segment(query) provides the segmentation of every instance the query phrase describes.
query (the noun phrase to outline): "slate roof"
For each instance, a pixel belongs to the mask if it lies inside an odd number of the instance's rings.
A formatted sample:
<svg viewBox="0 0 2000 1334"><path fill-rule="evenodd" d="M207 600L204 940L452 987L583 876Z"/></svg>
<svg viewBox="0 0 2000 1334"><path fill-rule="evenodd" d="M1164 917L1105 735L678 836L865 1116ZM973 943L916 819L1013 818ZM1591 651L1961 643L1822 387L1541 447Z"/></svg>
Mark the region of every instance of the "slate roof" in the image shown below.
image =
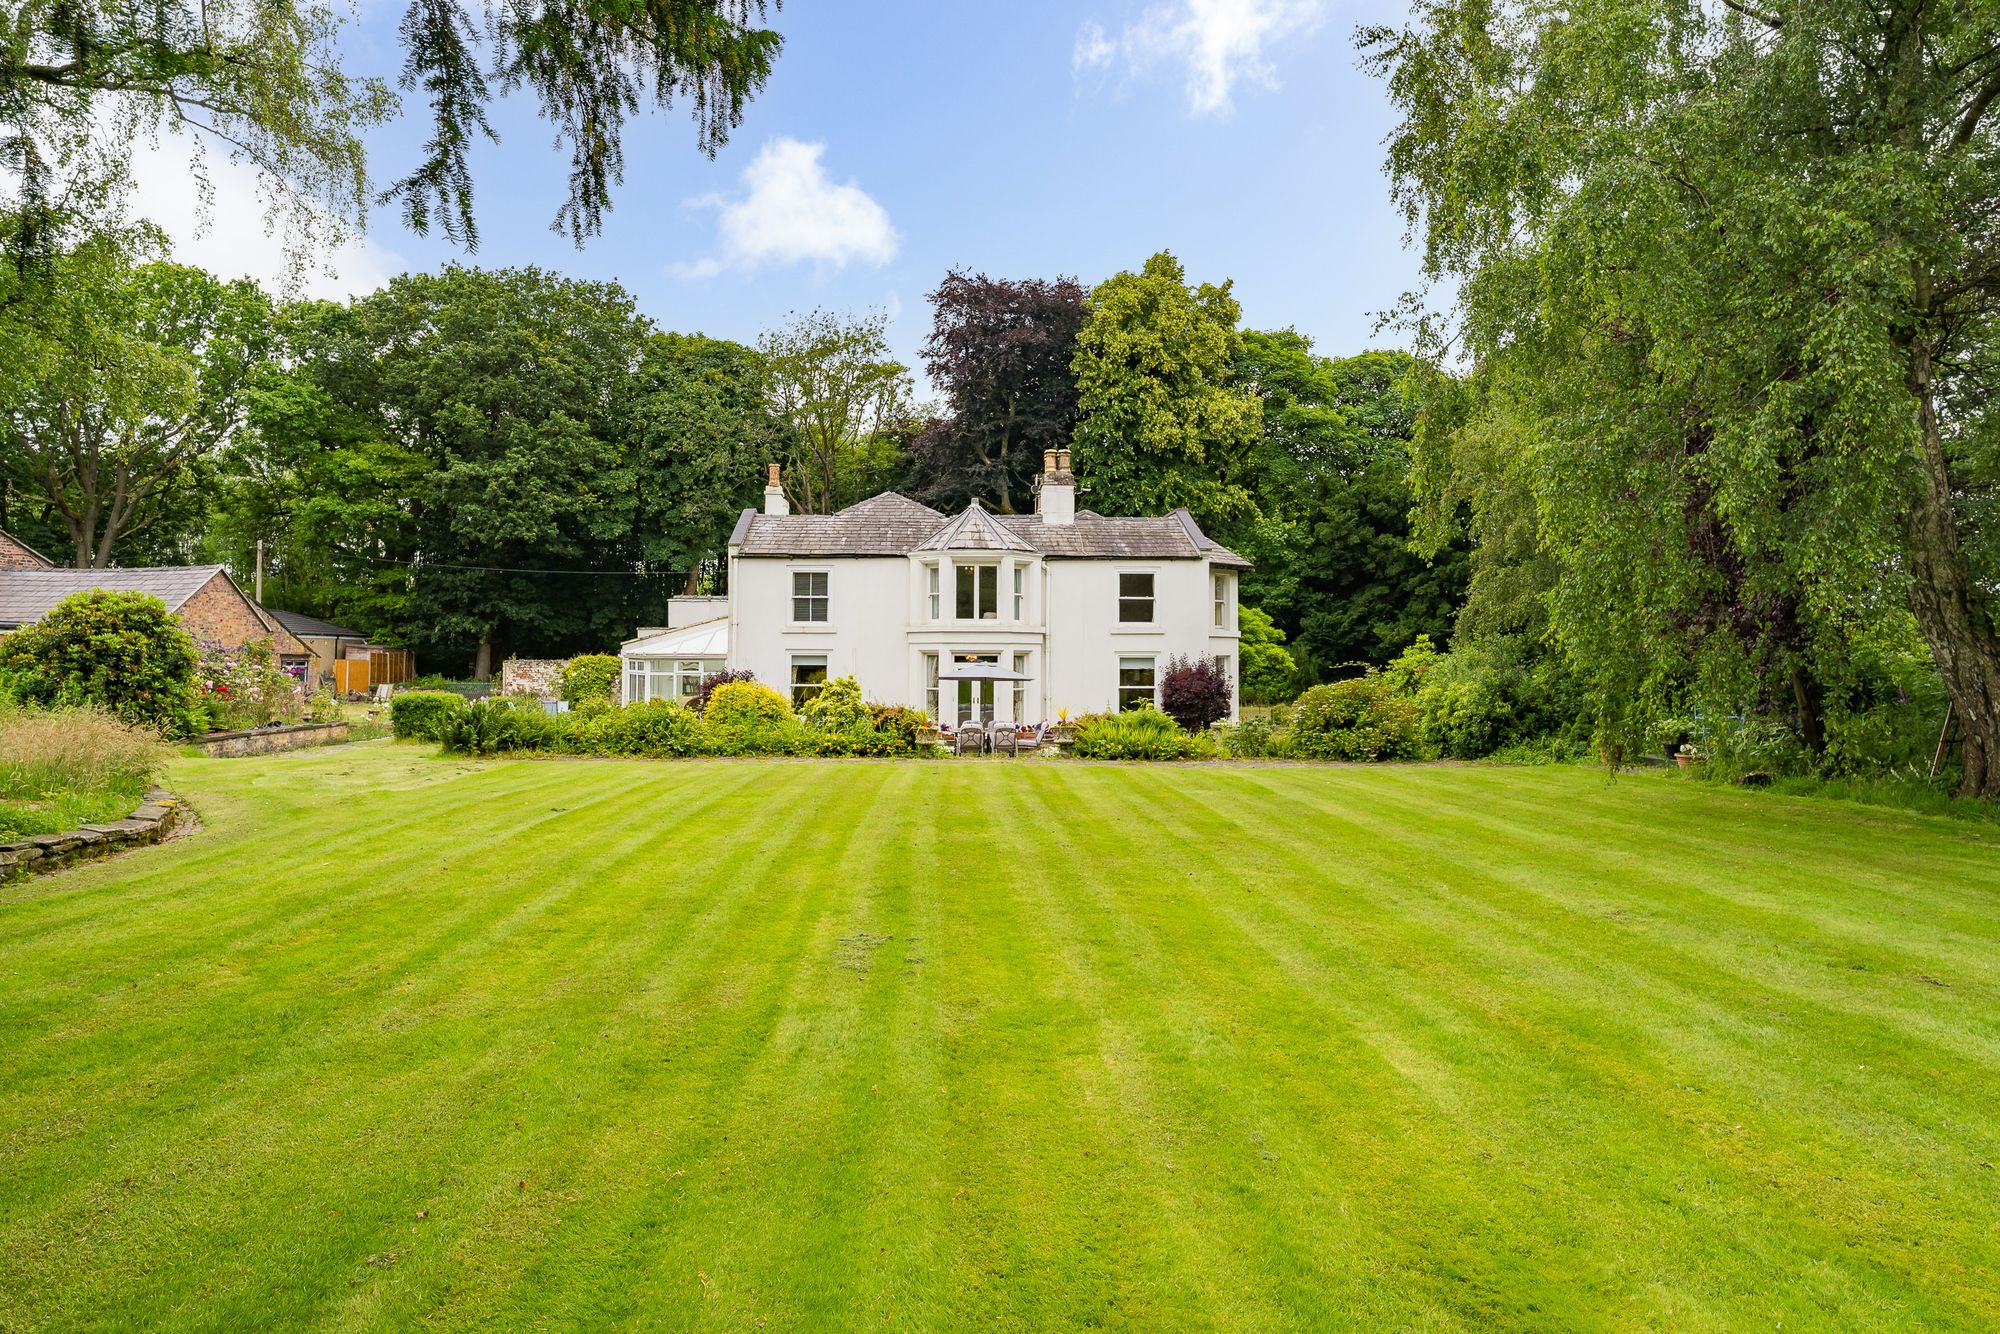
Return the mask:
<svg viewBox="0 0 2000 1334"><path fill-rule="evenodd" d="M975 502L952 519L891 491L829 516L775 516L744 510L731 537L731 546L747 556L898 556L921 550L1006 550L1032 552L1055 559L1204 559L1224 568L1250 569L1249 561L1208 538L1184 508L1162 517L1108 517L1080 510L1073 525L1048 525L1035 515L994 515Z"/></svg>
<svg viewBox="0 0 2000 1334"><path fill-rule="evenodd" d="M884 492L831 515L766 515L750 509L743 512L730 541L743 555L818 556L905 556L945 522L944 514L894 492Z"/></svg>
<svg viewBox="0 0 2000 1334"><path fill-rule="evenodd" d="M35 622L73 593L97 589L144 592L159 597L171 613L225 568L220 565L199 566L85 570L56 568L0 571L0 627L10 628Z"/></svg>
<svg viewBox="0 0 2000 1334"><path fill-rule="evenodd" d="M951 551L956 550L1001 550L1031 552L1037 550L1028 541L1000 523L974 499L968 508L939 528L917 546L917 550Z"/></svg>
<svg viewBox="0 0 2000 1334"><path fill-rule="evenodd" d="M345 638L360 641L367 638L361 633L309 615L266 607L268 614L293 635L303 637Z"/></svg>

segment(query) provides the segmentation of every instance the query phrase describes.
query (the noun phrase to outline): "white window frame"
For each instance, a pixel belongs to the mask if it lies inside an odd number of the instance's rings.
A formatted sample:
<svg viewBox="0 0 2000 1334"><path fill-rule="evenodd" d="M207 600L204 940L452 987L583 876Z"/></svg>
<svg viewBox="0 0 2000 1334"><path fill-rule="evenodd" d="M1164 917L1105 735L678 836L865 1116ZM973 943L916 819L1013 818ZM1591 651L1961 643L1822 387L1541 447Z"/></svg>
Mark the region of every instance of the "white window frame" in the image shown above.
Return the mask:
<svg viewBox="0 0 2000 1334"><path fill-rule="evenodd" d="M922 656L925 686L926 712L934 724L940 721L941 699L940 654L936 652L924 652Z"/></svg>
<svg viewBox="0 0 2000 1334"><path fill-rule="evenodd" d="M831 588L830 570L824 567L795 568L791 570L791 598L792 624L820 626L830 624ZM799 592L801 579L809 581L816 576L821 581L822 589L819 593ZM802 603L811 611L815 603L820 614L816 617L799 615Z"/></svg>
<svg viewBox="0 0 2000 1334"><path fill-rule="evenodd" d="M1017 725L1026 721L1025 714L1028 681L1017 680L1012 683L1012 718ZM1011 655L1011 670L1018 675L1025 676L1029 674L1030 653L1016 650Z"/></svg>
<svg viewBox="0 0 2000 1334"><path fill-rule="evenodd" d="M999 566L997 562L954 562L954 619L962 623L999 619ZM958 593L959 575L970 573L972 583L971 616L967 617L959 611ZM990 616L982 612L981 583L990 583L992 598ZM989 578L981 579L982 573Z"/></svg>
<svg viewBox="0 0 2000 1334"><path fill-rule="evenodd" d="M1151 626L1157 624L1158 572L1150 569L1119 569L1117 573L1117 609L1116 624L1123 626ZM1129 577L1142 577L1147 578L1149 591L1146 595L1128 595L1125 591L1125 580ZM1127 603L1141 603L1145 604L1146 616L1144 620L1130 619L1126 616Z"/></svg>
<svg viewBox="0 0 2000 1334"><path fill-rule="evenodd" d="M1011 565L1012 573L1012 604L1013 620L1018 623L1025 621L1026 581L1027 569L1026 564L1016 563Z"/></svg>
<svg viewBox="0 0 2000 1334"><path fill-rule="evenodd" d="M1222 630L1231 629L1229 575L1216 571L1213 575L1213 586L1214 628Z"/></svg>
<svg viewBox="0 0 2000 1334"><path fill-rule="evenodd" d="M1127 692L1139 690L1144 687L1128 686L1122 681L1129 664L1145 664L1144 669L1152 674L1152 682L1149 692L1150 702L1154 708L1159 708L1159 672L1157 655L1148 654L1142 655L1120 654L1117 659L1115 698L1118 712L1125 712L1130 706L1126 702Z"/></svg>
<svg viewBox="0 0 2000 1334"><path fill-rule="evenodd" d="M805 703L820 692L830 678L830 667L826 654L805 654L795 653L790 655L788 676L789 698L795 712L802 708ZM818 682L802 684L798 679L799 669L803 667L809 668L817 666L820 670L821 676Z"/></svg>
<svg viewBox="0 0 2000 1334"><path fill-rule="evenodd" d="M926 565L926 582L928 605L928 619L932 622L941 621L942 597L942 563L933 562Z"/></svg>
<svg viewBox="0 0 2000 1334"><path fill-rule="evenodd" d="M699 691L702 682L724 670L724 664L717 659L628 658L624 660L625 703L644 703L656 698L683 703Z"/></svg>

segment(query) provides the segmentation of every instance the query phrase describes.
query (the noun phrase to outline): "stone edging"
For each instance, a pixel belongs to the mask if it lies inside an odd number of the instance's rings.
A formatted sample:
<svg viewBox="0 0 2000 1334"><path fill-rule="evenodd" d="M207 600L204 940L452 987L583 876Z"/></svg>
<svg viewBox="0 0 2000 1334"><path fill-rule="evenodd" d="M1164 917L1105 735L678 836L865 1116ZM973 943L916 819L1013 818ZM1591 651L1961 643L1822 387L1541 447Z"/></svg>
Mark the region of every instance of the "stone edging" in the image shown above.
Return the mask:
<svg viewBox="0 0 2000 1334"><path fill-rule="evenodd" d="M146 792L143 803L125 819L87 825L69 831L39 835L16 841L0 842L0 879L38 873L138 846L160 842L174 828L182 812L181 804L166 789L156 787Z"/></svg>
<svg viewBox="0 0 2000 1334"><path fill-rule="evenodd" d="M213 757L235 757L269 753L303 747L345 741L350 725L343 720L207 734L189 739L188 744L203 754Z"/></svg>

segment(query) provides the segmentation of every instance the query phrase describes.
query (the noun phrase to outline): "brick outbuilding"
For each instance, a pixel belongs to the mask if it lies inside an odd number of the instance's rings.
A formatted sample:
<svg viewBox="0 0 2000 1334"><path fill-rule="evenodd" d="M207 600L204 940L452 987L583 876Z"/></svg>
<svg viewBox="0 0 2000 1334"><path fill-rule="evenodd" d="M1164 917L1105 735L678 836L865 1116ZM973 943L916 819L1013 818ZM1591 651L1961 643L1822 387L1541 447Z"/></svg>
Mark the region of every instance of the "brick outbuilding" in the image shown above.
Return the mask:
<svg viewBox="0 0 2000 1334"><path fill-rule="evenodd" d="M242 591L221 565L84 570L48 567L10 567L0 562L0 632L37 621L70 595L93 589L142 592L158 597L197 641L217 643L234 651L255 640L270 640L280 663L303 665L308 655L303 643Z"/></svg>

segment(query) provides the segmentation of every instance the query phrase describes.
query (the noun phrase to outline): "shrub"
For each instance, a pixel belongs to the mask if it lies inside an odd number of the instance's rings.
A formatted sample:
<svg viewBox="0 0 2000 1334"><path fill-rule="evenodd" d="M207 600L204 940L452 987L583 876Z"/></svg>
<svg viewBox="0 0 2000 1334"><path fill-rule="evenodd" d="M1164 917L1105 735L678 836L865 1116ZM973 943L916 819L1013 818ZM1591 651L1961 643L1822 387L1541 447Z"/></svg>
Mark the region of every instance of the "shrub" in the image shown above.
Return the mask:
<svg viewBox="0 0 2000 1334"><path fill-rule="evenodd" d="M870 705L869 710L870 720L876 731L895 737L904 748L903 753L915 753L919 746L919 732L931 722L923 711L900 706Z"/></svg>
<svg viewBox="0 0 2000 1334"><path fill-rule="evenodd" d="M656 699L609 710L586 723L581 734L581 747L589 754L660 757L681 757L702 754L707 748L700 720L688 709L676 702Z"/></svg>
<svg viewBox="0 0 2000 1334"><path fill-rule="evenodd" d="M1243 697L1246 702L1269 704L1292 698L1296 690L1297 668L1291 656L1283 646L1286 636L1267 613L1254 607L1238 606L1239 648L1239 672Z"/></svg>
<svg viewBox="0 0 2000 1334"><path fill-rule="evenodd" d="M197 672L198 690L209 730L249 729L303 717L306 702L298 680L278 666L269 640L257 640L232 651L212 640L201 644Z"/></svg>
<svg viewBox="0 0 2000 1334"><path fill-rule="evenodd" d="M1314 758L1358 761L1414 758L1420 754L1419 718L1415 702L1393 691L1382 674L1372 673L1311 688L1298 698L1290 740L1296 754Z"/></svg>
<svg viewBox="0 0 2000 1334"><path fill-rule="evenodd" d="M406 690L395 693L391 702L391 719L393 734L400 739L443 741L443 727L456 715L467 710L470 706L464 697L456 693L438 690Z"/></svg>
<svg viewBox="0 0 2000 1334"><path fill-rule="evenodd" d="M846 732L872 724L869 713L863 702L857 678L851 675L829 680L805 702L800 712L806 723L822 730Z"/></svg>
<svg viewBox="0 0 2000 1334"><path fill-rule="evenodd" d="M622 661L615 655L590 654L570 658L559 670L557 685L559 697L573 707L591 699L612 700L616 698Z"/></svg>
<svg viewBox="0 0 2000 1334"><path fill-rule="evenodd" d="M1228 676L1210 659L1175 657L1168 660L1160 685L1161 709L1188 732L1199 732L1230 716L1232 693Z"/></svg>
<svg viewBox="0 0 2000 1334"><path fill-rule="evenodd" d="M755 681L738 681L720 685L708 697L703 715L707 722L715 725L739 727L763 723L791 722L793 718L790 703L783 695Z"/></svg>
<svg viewBox="0 0 2000 1334"><path fill-rule="evenodd" d="M688 699L686 706L696 714L705 716L708 703L714 691L724 685L740 682L755 682L754 673L748 670L726 670L704 677L696 694Z"/></svg>
<svg viewBox="0 0 2000 1334"><path fill-rule="evenodd" d="M187 735L202 717L196 686L197 649L193 640L160 599L147 594L96 589L68 596L37 623L9 633L0 644L0 665L14 699L43 706L95 704L124 720L169 736Z"/></svg>
<svg viewBox="0 0 2000 1334"><path fill-rule="evenodd" d="M1088 715L1076 724L1071 752L1079 758L1121 760L1178 760L1190 757L1195 749L1193 741L1181 727L1165 714L1146 706L1114 714Z"/></svg>
<svg viewBox="0 0 2000 1334"><path fill-rule="evenodd" d="M1290 754L1290 736L1267 718L1246 718L1242 722L1219 729L1218 742L1223 753L1235 758L1251 758L1280 757Z"/></svg>

